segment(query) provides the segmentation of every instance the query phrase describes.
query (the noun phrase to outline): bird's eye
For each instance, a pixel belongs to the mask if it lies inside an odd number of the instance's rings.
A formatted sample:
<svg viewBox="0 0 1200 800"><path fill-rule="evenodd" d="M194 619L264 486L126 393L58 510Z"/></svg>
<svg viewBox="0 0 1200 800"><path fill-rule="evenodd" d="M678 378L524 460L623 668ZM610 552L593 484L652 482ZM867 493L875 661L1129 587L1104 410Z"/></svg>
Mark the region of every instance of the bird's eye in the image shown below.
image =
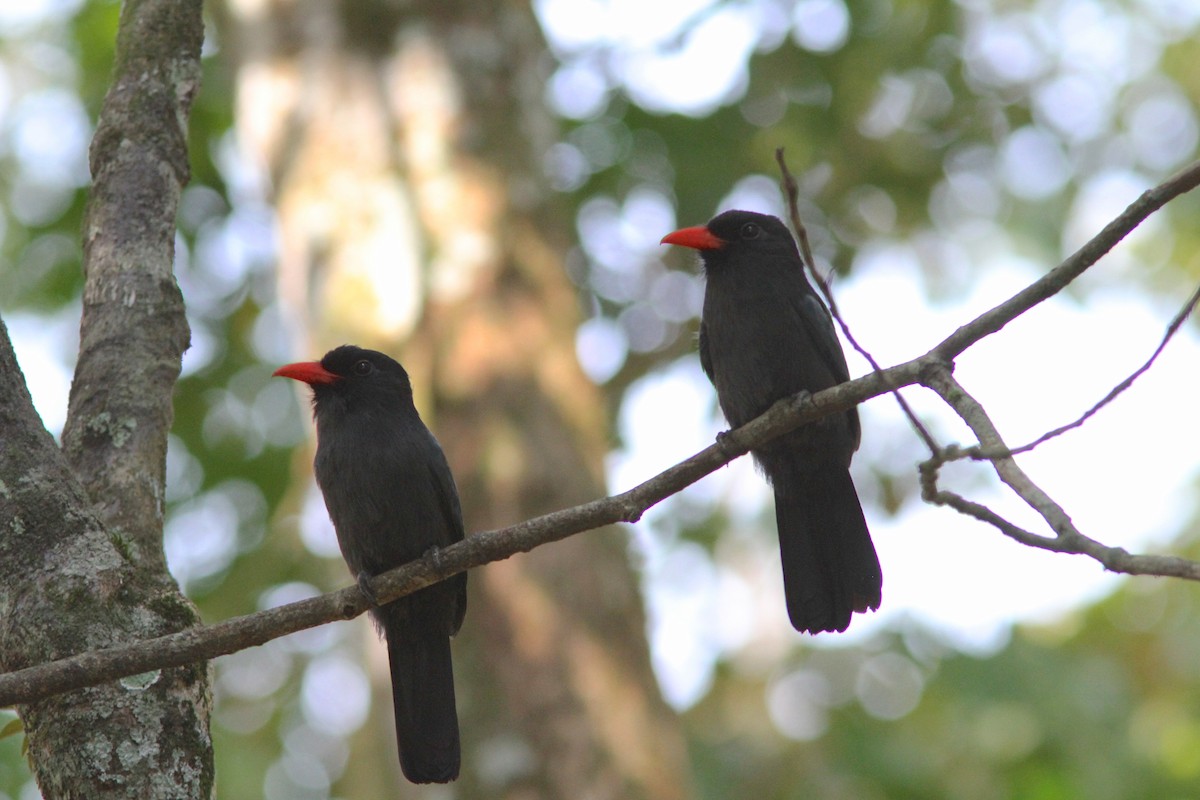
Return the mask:
<svg viewBox="0 0 1200 800"><path fill-rule="evenodd" d="M361 376L365 376L369 374L373 371L373 366L371 362L365 358L356 362L352 368L355 375Z"/></svg>
<svg viewBox="0 0 1200 800"><path fill-rule="evenodd" d="M760 227L756 223L748 222L741 227L740 234L742 239L753 239L758 237L761 231Z"/></svg>

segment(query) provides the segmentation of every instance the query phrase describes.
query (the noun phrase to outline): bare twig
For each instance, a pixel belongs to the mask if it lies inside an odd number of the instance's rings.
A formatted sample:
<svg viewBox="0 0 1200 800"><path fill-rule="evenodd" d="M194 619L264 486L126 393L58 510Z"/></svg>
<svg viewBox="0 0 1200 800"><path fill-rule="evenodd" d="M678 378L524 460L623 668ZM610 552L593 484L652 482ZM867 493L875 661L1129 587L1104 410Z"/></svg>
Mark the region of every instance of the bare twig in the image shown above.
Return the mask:
<svg viewBox="0 0 1200 800"><path fill-rule="evenodd" d="M781 186L788 204L790 221L797 235L801 257L831 310L837 307L826 278L817 270L815 260L812 253L806 227L803 223L798 210L799 187L797 182L786 163L783 146L775 149L775 158L781 174Z"/></svg>
<svg viewBox="0 0 1200 800"><path fill-rule="evenodd" d="M1055 533L1053 537L1042 536L1018 527L989 508L965 499L958 494L937 488L937 472L942 464L960 457L961 449L949 447L921 465L921 481L924 499L935 504L948 506L962 513L994 526L1002 533L1025 545L1055 552L1087 555L1111 571L1134 575L1153 575L1200 580L1200 563L1174 556L1132 555L1122 548L1107 546L1081 533L1064 510L1027 476L1010 456L997 456L992 459L993 466L1001 480L1032 508L1039 513ZM1004 452L1004 443L982 407L958 384L944 364L931 361L922 378L922 384L935 391L959 414L989 451Z"/></svg>
<svg viewBox="0 0 1200 800"><path fill-rule="evenodd" d="M984 448L1002 451L1006 449L1000 434L981 405L957 381L946 366L934 364L925 374L922 383L937 393L963 420L976 436ZM1081 535L1074 526L1066 512L1032 481L1016 463L1012 457L996 457L992 462L997 476L1032 508L1042 516L1059 538ZM1050 546L1045 540L1025 543L1043 547Z"/></svg>
<svg viewBox="0 0 1200 800"><path fill-rule="evenodd" d="M1200 162L1144 195L1078 253L1016 296L962 327L921 358L883 369L813 395L799 395L779 401L760 417L725 436L720 441L629 491L529 520L507 528L476 534L433 555L414 561L374 579L373 587L380 600L389 601L459 572L520 553L573 534L622 521L634 522L650 507L766 441L827 414L844 411L871 398L917 383L939 392L972 427L982 446L1004 451L1004 443L980 406L952 378L953 357L1062 288L1064 275L1077 275L1139 223L1169 200L1200 183ZM100 650L0 675L0 706L28 702L81 687L228 654L294 632L363 613L367 606L356 586L301 602L130 645ZM1115 572L1200 580L1200 563L1172 556L1138 555L1106 546L1079 533L1063 510L1028 479L1009 455L998 457L993 464L1001 479L1044 516L1056 536L1042 536L1022 530L986 507L937 488L937 472L942 464L957 457L958 449L933 447L934 457L921 466L924 498L948 506L987 522L1023 544L1059 552L1085 554Z"/></svg>
<svg viewBox="0 0 1200 800"><path fill-rule="evenodd" d="M801 255L809 271L822 294L831 314L838 324L845 338L857 352L863 356L877 373L882 371L880 364L855 338L841 314L828 283L818 270L810 248L807 231L800 217L798 207L798 184L786 164L783 147L778 147L774 153L781 173L781 184L787 199L790 220L797 234ZM894 388L892 393L900 407L914 429L932 453L937 454L939 445L898 390Z"/></svg>
<svg viewBox="0 0 1200 800"><path fill-rule="evenodd" d="M1023 544L1053 551L1088 555L1112 571L1130 574L1148 574L1200 580L1200 563L1171 556L1133 555L1121 548L1108 547L1080 533L1063 510L1017 468L1010 452L982 410L940 365L949 365L958 354L1064 288L1098 260L1147 217L1170 200L1200 185L1200 162L1196 162L1142 195L1096 236L1049 273L1020 292L959 329L927 354L935 357L923 384L937 392L961 415L979 439L979 448L945 448L921 466L923 495L929 501L944 504L990 524ZM985 507L948 492L937 490L936 475L941 464L974 453L984 454L991 459L1000 478L1044 518L1056 534L1054 538L1039 536L1017 527ZM1162 342L1148 362L1080 420L1079 425L1118 394L1149 368L1199 300L1194 294L1172 321Z"/></svg>
<svg viewBox="0 0 1200 800"><path fill-rule="evenodd" d="M947 506L962 514L992 525L1005 535L1027 546L1056 550L1056 539L1039 535L1021 528L998 514L987 506L969 500L956 493L939 488L937 483L940 467L949 461L954 460L952 456L959 448L950 446L919 465L922 499L932 504Z"/></svg>
<svg viewBox="0 0 1200 800"><path fill-rule="evenodd" d="M1054 429L1040 436L1036 439L1007 453L999 453L983 448L968 448L963 451L964 456L979 460L1015 455L1030 451L1047 441L1079 427L1130 387L1142 375L1150 369L1200 301L1200 285L1198 285L1181 309L1169 324L1160 343L1146 361L1137 369L1111 390L1099 401L1078 418L1069 423Z"/></svg>

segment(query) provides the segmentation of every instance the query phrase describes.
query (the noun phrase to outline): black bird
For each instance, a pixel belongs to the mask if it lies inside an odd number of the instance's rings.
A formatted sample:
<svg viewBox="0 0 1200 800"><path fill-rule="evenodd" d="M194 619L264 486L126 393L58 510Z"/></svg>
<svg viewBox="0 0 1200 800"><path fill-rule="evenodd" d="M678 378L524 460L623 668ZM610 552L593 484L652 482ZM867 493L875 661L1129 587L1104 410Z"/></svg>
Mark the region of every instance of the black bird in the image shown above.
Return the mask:
<svg viewBox="0 0 1200 800"><path fill-rule="evenodd" d="M345 560L367 596L371 597L367 579L463 539L464 530L457 488L441 448L415 409L409 377L400 363L381 353L345 344L327 353L320 362L300 362L281 367L273 374L305 382L311 387L318 438L314 469ZM399 757L404 775L414 783L450 782L459 776L460 746L449 638L459 630L466 610L466 576L465 572L370 611L376 626L387 641Z"/></svg>
<svg viewBox="0 0 1200 800"><path fill-rule="evenodd" d="M733 427L741 426L766 411L775 401L802 391L816 392L849 380L848 368L830 316L806 278L795 242L785 225L776 217L744 211L727 211L705 225L681 229L665 236L661 242L699 250L707 280L699 338L699 353L703 369L714 385L723 413ZM877 609L881 601L882 573L848 468L860 439L860 423L856 409L810 423L753 451L756 460L773 486L786 600L791 623L800 632L845 631L853 613Z"/></svg>

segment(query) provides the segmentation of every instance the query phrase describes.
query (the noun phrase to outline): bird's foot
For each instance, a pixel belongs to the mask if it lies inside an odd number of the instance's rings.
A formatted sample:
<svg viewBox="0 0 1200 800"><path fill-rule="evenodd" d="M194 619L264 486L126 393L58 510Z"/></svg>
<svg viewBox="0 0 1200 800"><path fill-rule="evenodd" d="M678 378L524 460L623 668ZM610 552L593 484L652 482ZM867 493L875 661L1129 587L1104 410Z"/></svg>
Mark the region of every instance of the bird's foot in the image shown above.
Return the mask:
<svg viewBox="0 0 1200 800"><path fill-rule="evenodd" d="M732 431L722 431L717 433L715 443L718 448L725 457L731 460L743 454L735 444L732 437Z"/></svg>
<svg viewBox="0 0 1200 800"><path fill-rule="evenodd" d="M372 607L376 609L379 605L379 598L370 584L372 577L364 571L358 573L356 578L359 591Z"/></svg>
<svg viewBox="0 0 1200 800"><path fill-rule="evenodd" d="M442 560L441 549L435 545L426 550L423 557L431 562L434 569L440 571L442 568Z"/></svg>

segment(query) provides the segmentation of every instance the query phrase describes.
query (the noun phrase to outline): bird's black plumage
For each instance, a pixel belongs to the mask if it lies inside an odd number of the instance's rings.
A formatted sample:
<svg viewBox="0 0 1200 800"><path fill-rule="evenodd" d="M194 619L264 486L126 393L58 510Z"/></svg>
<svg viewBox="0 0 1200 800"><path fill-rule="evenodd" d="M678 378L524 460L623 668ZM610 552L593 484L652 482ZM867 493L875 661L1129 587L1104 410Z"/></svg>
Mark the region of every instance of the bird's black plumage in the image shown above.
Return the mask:
<svg viewBox="0 0 1200 800"><path fill-rule="evenodd" d="M401 365L382 353L347 345L329 351L321 361L282 366L275 374L304 381L312 387L318 442L314 469L345 560L359 582L422 556L433 547L444 547L464 538L464 529L457 490L441 447L417 414L408 375ZM466 573L462 573L371 611L372 616L388 645L400 764L406 777L413 782L448 782L459 776L460 748L449 639L460 628L466 609Z"/></svg>
<svg viewBox="0 0 1200 800"><path fill-rule="evenodd" d="M794 239L779 218L745 211L728 211L717 216L704 226L683 229L664 237L663 242L699 249L707 279L699 341L701 365L715 387L721 409L732 426L738 427L763 413L778 399L803 391L816 392L849 380L847 365L829 314L806 279ZM852 613L877 609L881 600L881 570L848 468L860 440L860 425L856 409L808 424L753 451L774 489L787 606L792 625L801 632L842 631L849 625Z"/></svg>

